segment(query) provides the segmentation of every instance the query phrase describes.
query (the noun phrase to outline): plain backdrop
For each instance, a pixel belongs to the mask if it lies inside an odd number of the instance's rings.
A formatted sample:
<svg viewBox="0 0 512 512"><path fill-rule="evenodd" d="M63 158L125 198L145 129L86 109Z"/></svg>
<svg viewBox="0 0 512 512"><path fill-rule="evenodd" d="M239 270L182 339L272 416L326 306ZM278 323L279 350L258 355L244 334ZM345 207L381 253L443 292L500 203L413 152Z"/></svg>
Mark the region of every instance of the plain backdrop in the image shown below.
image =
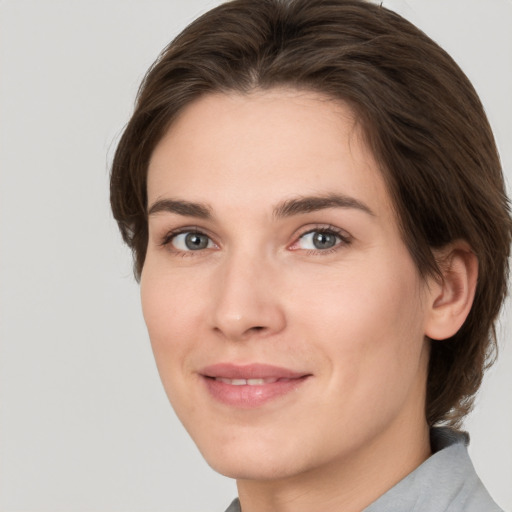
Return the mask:
<svg viewBox="0 0 512 512"><path fill-rule="evenodd" d="M140 310L138 288L131 275L131 259L110 216L108 201L108 166L121 130L129 118L139 81L160 50L196 16L219 2L212 0L6 0L0 1L0 417L0 512L99 512L222 511L236 494L235 483L214 473L203 461L172 412L159 381ZM405 0L383 2L420 26L454 56L478 89L495 131L508 183L512 182L512 2L508 0ZM472 436L471 452L477 470L500 506L512 512L512 380L511 313L504 313L500 327L501 359L488 374L475 410L465 426Z"/></svg>

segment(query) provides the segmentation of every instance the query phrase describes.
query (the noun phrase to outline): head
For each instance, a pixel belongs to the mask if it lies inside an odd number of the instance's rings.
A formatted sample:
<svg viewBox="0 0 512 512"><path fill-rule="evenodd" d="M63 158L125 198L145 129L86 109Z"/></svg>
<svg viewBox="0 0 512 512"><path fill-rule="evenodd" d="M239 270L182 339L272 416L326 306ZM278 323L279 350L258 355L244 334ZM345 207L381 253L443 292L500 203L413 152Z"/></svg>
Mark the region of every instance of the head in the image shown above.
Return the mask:
<svg viewBox="0 0 512 512"><path fill-rule="evenodd" d="M111 171L111 205L125 242L133 249L136 278L140 278L145 265L148 243L148 167L157 147L191 106L218 93L236 98L280 90L316 95L335 105L343 105L352 117L354 126L379 170L397 222L400 236L422 281L442 282L445 249L462 243L478 260L478 277L472 306L460 328L446 339L429 339L429 357L426 387L425 416L429 426L443 422L457 426L470 408L495 347L495 322L505 295L511 227L500 164L492 133L477 94L459 67L440 47L410 23L385 8L359 0L235 0L215 8L188 26L164 51L146 75L139 92L135 111L120 140Z"/></svg>

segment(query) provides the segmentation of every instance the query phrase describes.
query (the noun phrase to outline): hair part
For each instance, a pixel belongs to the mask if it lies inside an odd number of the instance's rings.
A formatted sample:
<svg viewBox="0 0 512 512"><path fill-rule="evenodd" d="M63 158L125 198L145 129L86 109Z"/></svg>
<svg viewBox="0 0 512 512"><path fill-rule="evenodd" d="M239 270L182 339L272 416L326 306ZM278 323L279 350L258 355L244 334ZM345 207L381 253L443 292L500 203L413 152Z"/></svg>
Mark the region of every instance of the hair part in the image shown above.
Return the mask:
<svg viewBox="0 0 512 512"><path fill-rule="evenodd" d="M111 206L124 240L133 249L135 277L139 279L144 263L148 240L146 183L148 164L154 149L182 109L204 94L219 92L247 92L282 87L313 91L347 103L354 112L369 147L381 167L401 228L403 238L422 276L441 275L433 251L458 239L466 240L479 260L479 277L474 302L468 318L458 333L448 340L432 340L427 387L426 416L430 425L442 422L457 427L469 410L496 347L495 323L505 295L512 227L497 148L485 112L471 83L449 55L411 23L386 8L360 0L234 0L216 7L193 22L167 46L147 73L139 90L135 110L122 136L113 161L111 177Z"/></svg>

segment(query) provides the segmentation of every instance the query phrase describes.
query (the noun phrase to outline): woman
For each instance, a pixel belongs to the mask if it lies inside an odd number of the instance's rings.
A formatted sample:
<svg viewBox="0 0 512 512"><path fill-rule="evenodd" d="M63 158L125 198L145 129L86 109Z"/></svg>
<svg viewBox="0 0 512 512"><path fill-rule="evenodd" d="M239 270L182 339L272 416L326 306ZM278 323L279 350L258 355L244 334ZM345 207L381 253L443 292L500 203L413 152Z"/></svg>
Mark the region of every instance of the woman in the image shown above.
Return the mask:
<svg viewBox="0 0 512 512"><path fill-rule="evenodd" d="M474 89L452 59L423 33L394 13L360 0L235 0L214 9L194 22L165 49L142 83L135 111L118 146L112 169L111 206L124 238L134 252L136 277L140 279L143 310L160 375L171 403L208 463L216 470L237 480L239 497L228 510L313 510L378 511L499 510L477 478L466 451L467 438L456 430L470 408L494 344L494 325L505 294L511 226L500 166L491 130Z"/></svg>

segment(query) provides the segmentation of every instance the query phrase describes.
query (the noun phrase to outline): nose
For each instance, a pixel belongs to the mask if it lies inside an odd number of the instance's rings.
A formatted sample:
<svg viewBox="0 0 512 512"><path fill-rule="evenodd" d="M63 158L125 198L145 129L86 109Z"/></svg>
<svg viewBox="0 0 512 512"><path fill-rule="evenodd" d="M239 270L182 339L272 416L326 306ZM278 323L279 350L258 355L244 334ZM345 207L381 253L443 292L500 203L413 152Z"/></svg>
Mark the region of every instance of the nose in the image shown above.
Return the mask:
<svg viewBox="0 0 512 512"><path fill-rule="evenodd" d="M213 295L212 312L212 325L214 330L225 338L234 341L242 341L257 337L265 337L278 333L283 330L286 324L286 319L279 290L277 283L278 271L261 258L234 255L225 261L219 269Z"/></svg>

